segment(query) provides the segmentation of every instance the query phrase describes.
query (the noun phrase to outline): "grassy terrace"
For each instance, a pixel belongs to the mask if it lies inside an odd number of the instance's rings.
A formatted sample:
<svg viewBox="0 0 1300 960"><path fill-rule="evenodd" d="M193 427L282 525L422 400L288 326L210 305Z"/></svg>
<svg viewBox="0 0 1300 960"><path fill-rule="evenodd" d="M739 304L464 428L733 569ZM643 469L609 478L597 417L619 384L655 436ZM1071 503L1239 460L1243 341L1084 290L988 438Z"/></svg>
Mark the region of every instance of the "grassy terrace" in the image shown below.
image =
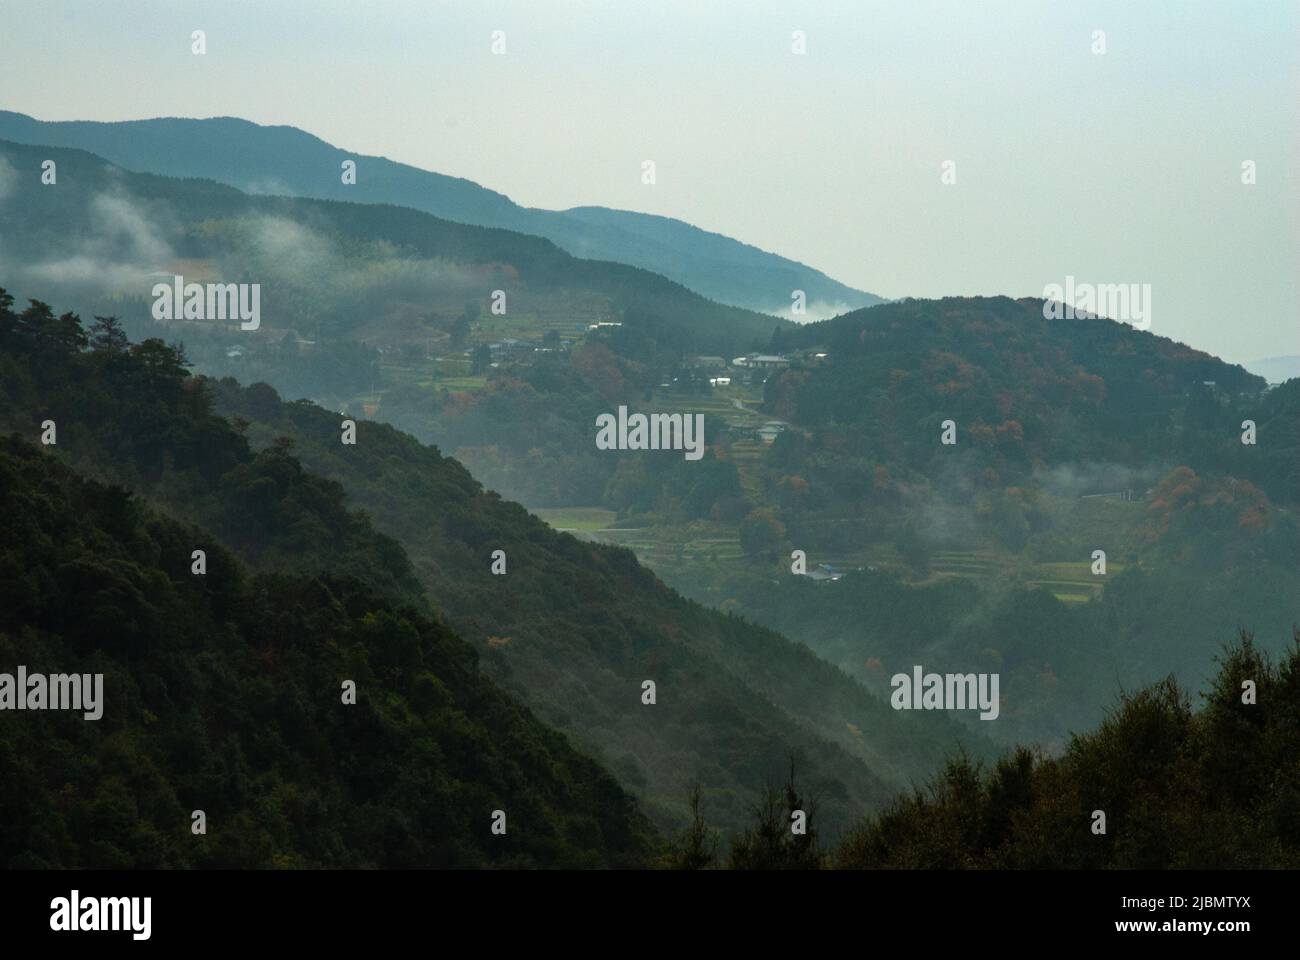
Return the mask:
<svg viewBox="0 0 1300 960"><path fill-rule="evenodd" d="M556 529L632 549L643 563L673 576L688 574L702 584L750 572L768 575L768 566L745 557L733 526L705 521L682 525L655 524L652 517L620 521L614 512L595 505L534 510L533 512ZM1094 576L1091 571L1090 550L1080 554L1085 559L1037 561L999 549L939 550L931 556L929 573L922 583L955 576L987 582L1041 587L1067 603L1082 603L1100 595L1108 579L1124 570L1125 563L1108 558L1106 576ZM872 567L916 580L891 544L873 544L869 549L855 553L810 554L809 564L827 563L843 568Z"/></svg>

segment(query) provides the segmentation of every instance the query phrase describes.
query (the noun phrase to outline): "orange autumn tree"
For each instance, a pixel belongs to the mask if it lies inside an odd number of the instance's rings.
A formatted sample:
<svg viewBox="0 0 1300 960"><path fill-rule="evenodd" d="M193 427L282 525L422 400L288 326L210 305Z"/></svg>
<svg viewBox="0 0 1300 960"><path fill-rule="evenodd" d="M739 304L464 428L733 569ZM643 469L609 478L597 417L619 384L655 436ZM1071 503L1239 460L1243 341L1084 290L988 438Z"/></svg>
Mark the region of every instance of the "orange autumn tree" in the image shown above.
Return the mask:
<svg viewBox="0 0 1300 960"><path fill-rule="evenodd" d="M1143 533L1150 542L1164 542L1168 545L1185 537L1212 538L1221 548L1225 541L1237 540L1247 542L1271 529L1275 512L1272 503L1263 491L1248 481L1230 477L1211 477L1197 474L1188 466L1180 466L1170 471L1153 489Z"/></svg>

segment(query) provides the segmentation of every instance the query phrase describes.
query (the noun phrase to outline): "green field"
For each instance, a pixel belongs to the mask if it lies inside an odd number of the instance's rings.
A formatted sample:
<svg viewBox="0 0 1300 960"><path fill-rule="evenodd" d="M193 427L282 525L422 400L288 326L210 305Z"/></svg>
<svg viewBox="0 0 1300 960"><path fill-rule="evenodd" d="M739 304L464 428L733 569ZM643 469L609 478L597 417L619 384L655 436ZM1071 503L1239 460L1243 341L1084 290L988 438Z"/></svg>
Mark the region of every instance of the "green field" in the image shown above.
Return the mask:
<svg viewBox="0 0 1300 960"><path fill-rule="evenodd" d="M599 540L632 549L643 563L672 577L686 573L700 585L763 566L743 555L733 527L705 521L684 525L615 526L613 514L596 508L570 508L563 510L535 511L554 526L595 533ZM1046 589L1064 603L1083 603L1100 596L1108 580L1125 569L1124 563L1108 562L1106 577L1091 574L1091 560L1040 562L1003 550L985 548L965 551L937 551L931 557L928 576L918 582L925 583L951 577L969 578L987 583L1016 584ZM868 567L913 579L910 571L891 544L873 544L870 549L850 554L819 553L809 556L809 564L825 563L848 569Z"/></svg>
<svg viewBox="0 0 1300 960"><path fill-rule="evenodd" d="M546 508L532 509L532 513L557 530L569 532L592 532L601 530L613 524L616 518L616 512L598 507L565 507L561 508Z"/></svg>
<svg viewBox="0 0 1300 960"><path fill-rule="evenodd" d="M452 391L469 391L482 389L486 383L486 377L482 375L476 376L464 376L441 379L436 381L436 386Z"/></svg>

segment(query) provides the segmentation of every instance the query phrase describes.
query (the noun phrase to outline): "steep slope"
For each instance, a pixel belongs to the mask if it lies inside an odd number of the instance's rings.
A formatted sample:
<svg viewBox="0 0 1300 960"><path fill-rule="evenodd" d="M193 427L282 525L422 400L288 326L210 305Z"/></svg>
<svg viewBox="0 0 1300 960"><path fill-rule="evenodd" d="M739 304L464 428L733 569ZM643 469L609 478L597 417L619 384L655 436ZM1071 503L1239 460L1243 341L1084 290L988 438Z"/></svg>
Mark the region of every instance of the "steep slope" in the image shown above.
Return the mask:
<svg viewBox="0 0 1300 960"><path fill-rule="evenodd" d="M880 297L852 289L805 265L669 218L598 208L552 211L520 207L503 195L463 179L445 176L381 158L349 153L294 127L269 127L234 118L189 119L167 118L109 123L81 121L51 122L0 110L0 140L84 149L127 169L176 177L212 179L251 193L269 193L404 206L462 223L502 228L548 238L575 257L624 263L657 273L720 303L766 312L788 311L793 290L804 289L810 304L837 312L881 303ZM344 160L355 160L359 168L355 185L343 185L340 173Z"/></svg>
<svg viewBox="0 0 1300 960"><path fill-rule="evenodd" d="M309 404L278 404L266 386L243 388L224 380L216 390L216 403L227 415L250 421L249 436L257 444L288 435L305 465L341 483L381 528L404 542L420 576L458 631L482 644L485 665L501 683L643 790L653 816L659 803L678 813L691 779L703 779L718 819L731 828L741 821L751 799L742 791L722 792L733 778L756 790L792 748L804 751L813 781L826 793L828 821L837 825L844 807L872 800L878 786L850 776L840 752L861 760L890 787L912 782L965 739L977 754L987 749L978 734L965 733L943 716L896 713L842 673L814 657L807 648L734 617L705 610L668 590L626 550L593 545L559 532L479 486L460 465L385 424L360 423L356 452L338 444L338 417ZM651 711L629 712L626 705L645 679L656 680L659 702ZM490 570L493 549L505 551L508 573L496 577Z"/></svg>
<svg viewBox="0 0 1300 960"><path fill-rule="evenodd" d="M791 753L800 756L804 777L824 797L825 822L832 831L933 767L955 746L960 729L945 717L897 714L841 673L778 635L690 604L666 589L626 551L596 548L555 532L522 510L482 490L458 464L388 427L360 422L355 446L340 443L341 418L304 401L286 405L265 385L220 384L219 400L234 426L208 413L210 384L186 376L175 355L157 340L129 348L100 321L87 352L77 319L36 305L17 315L0 298L2 421L30 436L45 417L62 425L57 451L86 470L142 490L179 517L210 517L241 553L254 558L298 554L302 573L331 569L339 536L330 518L343 492L413 551L415 573L455 630L478 647L487 673L608 765L641 798L657 823L678 824L691 782L702 782L715 820L733 831L746 821L752 799ZM395 595L406 596L405 553L379 540L374 548L387 557ZM314 498L293 497L295 475L332 477ZM506 551L507 574L491 573L492 550ZM657 703L641 702L646 679L657 683ZM262 450L254 455L240 430Z"/></svg>
<svg viewBox="0 0 1300 960"><path fill-rule="evenodd" d="M474 650L415 607L396 604L352 577L253 576L208 533L160 515L122 488L86 481L31 444L12 434L0 439L0 590L0 671L103 674L97 720L53 709L5 713L0 738L0 864L14 868L632 866L646 861L654 836L632 801L604 771L506 696L478 671ZM206 573L193 575L191 550L200 543L206 551ZM493 810L507 811L507 834L491 833ZM195 809L204 813L206 833L190 832ZM343 703L344 681L356 683L356 703Z"/></svg>

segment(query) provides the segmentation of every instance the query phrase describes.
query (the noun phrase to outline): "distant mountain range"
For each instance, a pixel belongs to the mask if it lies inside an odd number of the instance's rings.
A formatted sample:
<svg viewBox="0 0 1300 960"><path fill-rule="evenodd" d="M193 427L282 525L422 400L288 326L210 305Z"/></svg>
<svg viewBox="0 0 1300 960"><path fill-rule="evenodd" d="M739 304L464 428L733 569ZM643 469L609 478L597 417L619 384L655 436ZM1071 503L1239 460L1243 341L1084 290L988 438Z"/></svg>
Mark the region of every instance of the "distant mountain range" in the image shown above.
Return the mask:
<svg viewBox="0 0 1300 960"><path fill-rule="evenodd" d="M453 222L405 207L279 196L254 196L212 181L129 172L80 149L14 143L0 139L0 265L12 289L24 296L60 298L80 310L94 306L84 296L91 292L139 301L136 308L103 306L127 317L144 314L153 274L181 272L194 281L243 277L260 282L267 318L260 335L297 330L383 342L427 336L430 314L458 314L471 303L497 323L497 335L540 336L543 327L570 336L586 331L588 321L625 323L628 332L660 330L659 337L679 350L732 355L770 337L775 327L792 325L769 315L720 304L651 272L622 264L572 257L544 238ZM37 185L45 158L57 162L58 188L2 189L22 171ZM493 289L506 295L509 309L499 317L487 313Z"/></svg>
<svg viewBox="0 0 1300 960"><path fill-rule="evenodd" d="M1255 360L1242 364L1246 369L1255 374L1262 377L1270 383L1280 383L1300 376L1300 355L1286 355Z"/></svg>
<svg viewBox="0 0 1300 960"><path fill-rule="evenodd" d="M810 320L884 302L882 298L845 285L808 266L675 219L600 207L553 211L519 206L507 197L470 181L339 148L291 126L263 126L238 118L185 119L167 118L118 122L46 122L18 113L0 110L0 140L84 149L130 170L179 177L212 179L247 192L405 206L460 223L501 228L547 238L573 256L628 264L658 273L720 303L788 316L793 290L804 290ZM341 166L346 159L357 162L356 184L342 184Z"/></svg>

